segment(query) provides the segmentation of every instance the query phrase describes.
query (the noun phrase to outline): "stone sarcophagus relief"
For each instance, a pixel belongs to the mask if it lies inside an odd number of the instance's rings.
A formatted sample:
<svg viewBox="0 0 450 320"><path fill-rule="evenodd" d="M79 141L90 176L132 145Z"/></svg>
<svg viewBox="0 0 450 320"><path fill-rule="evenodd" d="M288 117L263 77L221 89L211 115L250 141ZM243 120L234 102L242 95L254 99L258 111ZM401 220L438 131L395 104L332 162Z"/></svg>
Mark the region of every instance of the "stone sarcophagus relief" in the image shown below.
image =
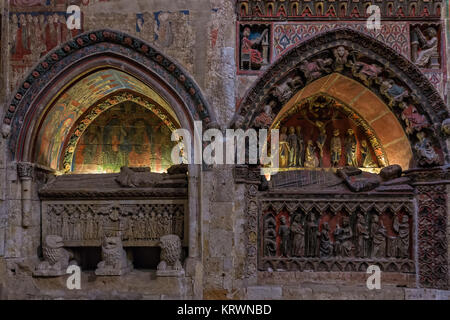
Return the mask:
<svg viewBox="0 0 450 320"><path fill-rule="evenodd" d="M177 235L181 239L183 247L187 245L187 177L186 172L177 172L170 174L157 174L141 169L123 168L120 174L86 175L67 175L56 177L40 190L40 195L42 202L42 236L54 235L62 238L65 247L100 247L104 244L105 238L117 238L121 239L123 247L158 247L160 243L160 238L166 235Z"/></svg>
<svg viewBox="0 0 450 320"><path fill-rule="evenodd" d="M415 227L414 208L414 193L407 178L400 176L402 171L396 172L396 167L387 167L380 175L364 173L356 174L355 168L346 168L335 173L322 171L297 173L280 173L268 184L268 188L258 196L259 215L258 220L258 271L293 271L366 272L369 265L378 265L383 272L414 273L416 269L414 259Z"/></svg>

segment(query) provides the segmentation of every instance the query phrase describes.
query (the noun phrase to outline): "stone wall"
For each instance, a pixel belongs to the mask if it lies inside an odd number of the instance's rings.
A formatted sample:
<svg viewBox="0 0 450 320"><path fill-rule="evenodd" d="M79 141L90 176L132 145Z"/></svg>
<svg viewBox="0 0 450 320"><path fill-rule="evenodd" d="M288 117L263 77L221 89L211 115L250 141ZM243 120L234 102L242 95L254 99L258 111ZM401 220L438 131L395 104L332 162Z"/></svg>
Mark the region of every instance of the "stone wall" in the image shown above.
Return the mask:
<svg viewBox="0 0 450 320"><path fill-rule="evenodd" d="M22 185L18 176L16 163L7 163L6 139L0 135L0 299L26 298L30 299L83 298L140 299L198 298L213 299L340 299L372 298L395 299L448 299L448 293L435 291L418 291L416 278L399 275L392 275L383 291L368 291L364 284L366 274L296 274L293 279L283 279L281 274L260 273L250 280L247 273L246 188L245 184L234 184L233 167L218 167L206 168L201 177L200 262L187 267L189 276L183 279L162 281L151 272L144 273L139 271L121 279L95 279L93 273L84 273L82 282L88 285L80 293L65 291L65 279L33 279L31 275L33 267L37 262L41 244L40 231L40 203L37 190L46 178L43 172L37 173L32 191L32 216L28 228L23 228L21 194ZM89 6L80 6L83 13L82 31L109 28L129 33L148 42L179 63L198 84L217 117L219 128L228 128L240 101L261 74L237 75L237 36L235 0L192 0L178 1L156 0L109 0L105 1L90 1ZM61 12L61 8L11 8L6 1L1 1L0 8L2 12L0 66L0 117L2 118L17 85L23 77L39 59L39 54L31 55L16 69L10 63L13 40L10 16L21 12L45 15L49 13ZM447 20L447 38L450 43L450 27ZM450 76L447 87L450 106ZM399 283L409 289L394 287Z"/></svg>

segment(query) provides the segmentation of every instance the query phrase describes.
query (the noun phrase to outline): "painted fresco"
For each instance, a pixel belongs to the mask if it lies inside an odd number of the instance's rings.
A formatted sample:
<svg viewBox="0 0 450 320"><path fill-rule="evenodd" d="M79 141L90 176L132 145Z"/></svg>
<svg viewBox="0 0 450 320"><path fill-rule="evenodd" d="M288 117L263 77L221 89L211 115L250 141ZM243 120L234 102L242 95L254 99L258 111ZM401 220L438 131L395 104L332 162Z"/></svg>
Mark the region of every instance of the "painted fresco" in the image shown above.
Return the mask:
<svg viewBox="0 0 450 320"><path fill-rule="evenodd" d="M154 113L132 102L125 102L106 111L91 124L81 138L75 151L72 169L73 173L119 173L122 166L136 167L150 167L153 172L165 172L171 165L171 152L174 144L171 140L171 131Z"/></svg>
<svg viewBox="0 0 450 320"><path fill-rule="evenodd" d="M110 69L99 71L94 73L81 80L65 92L59 98L53 105L47 116L43 122L36 141L35 158L38 163L53 169L58 169L58 164L61 157L64 142L68 133L80 116L99 100L111 94L120 90L130 90L141 94L151 99L161 106L175 119L173 112L167 103L157 94L147 86L135 78L118 70Z"/></svg>

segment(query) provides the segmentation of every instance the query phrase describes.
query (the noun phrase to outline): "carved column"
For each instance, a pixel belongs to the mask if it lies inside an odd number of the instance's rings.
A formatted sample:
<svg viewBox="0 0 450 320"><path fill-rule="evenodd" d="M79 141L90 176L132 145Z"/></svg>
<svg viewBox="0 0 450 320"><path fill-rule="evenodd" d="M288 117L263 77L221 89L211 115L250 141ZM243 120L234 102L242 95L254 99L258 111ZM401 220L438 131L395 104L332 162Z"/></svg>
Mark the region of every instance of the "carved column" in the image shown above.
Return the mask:
<svg viewBox="0 0 450 320"><path fill-rule="evenodd" d="M189 258L194 259L199 258L199 230L198 226L199 220L199 198L200 190L199 165L189 165L188 188L189 210L189 248Z"/></svg>
<svg viewBox="0 0 450 320"><path fill-rule="evenodd" d="M450 184L450 176L448 168L432 168L434 169L410 170L409 175L414 179L416 189L418 193L418 249L417 247L419 274L419 282L420 286L425 288L444 289L449 289L448 276L448 248L447 227L448 223L447 202L447 185Z"/></svg>
<svg viewBox="0 0 450 320"><path fill-rule="evenodd" d="M21 195L22 203L22 226L26 228L31 226L32 206L32 191L33 169L33 165L30 163L18 163L17 165L18 175L21 182L22 190L22 197Z"/></svg>
<svg viewBox="0 0 450 320"><path fill-rule="evenodd" d="M243 166L241 167L236 167L234 174L236 183L245 183L245 207L246 221L245 225L246 243L245 245L246 249L246 264L244 272L244 279L247 285L253 285L257 283L257 272L258 258L257 253L258 231L258 213L260 209L258 198L259 186L261 183L260 169L253 170Z"/></svg>

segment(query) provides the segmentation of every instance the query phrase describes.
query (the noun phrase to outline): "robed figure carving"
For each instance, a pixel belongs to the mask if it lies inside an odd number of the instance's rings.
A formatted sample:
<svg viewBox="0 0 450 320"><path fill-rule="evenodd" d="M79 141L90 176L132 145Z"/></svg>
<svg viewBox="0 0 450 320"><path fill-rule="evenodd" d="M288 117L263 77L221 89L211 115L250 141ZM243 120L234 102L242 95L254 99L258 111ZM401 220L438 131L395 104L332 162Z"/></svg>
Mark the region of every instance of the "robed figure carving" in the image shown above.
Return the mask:
<svg viewBox="0 0 450 320"><path fill-rule="evenodd" d="M318 224L316 220L316 217L314 213L311 213L308 217L308 219L306 225L305 240L305 244L306 256L309 257L313 257L317 256L317 246L319 233L318 230Z"/></svg>
<svg viewBox="0 0 450 320"><path fill-rule="evenodd" d="M291 256L294 257L303 257L305 254L305 231L301 220L302 220L300 215L296 215L293 220L290 230L291 240L292 245L291 250Z"/></svg>

